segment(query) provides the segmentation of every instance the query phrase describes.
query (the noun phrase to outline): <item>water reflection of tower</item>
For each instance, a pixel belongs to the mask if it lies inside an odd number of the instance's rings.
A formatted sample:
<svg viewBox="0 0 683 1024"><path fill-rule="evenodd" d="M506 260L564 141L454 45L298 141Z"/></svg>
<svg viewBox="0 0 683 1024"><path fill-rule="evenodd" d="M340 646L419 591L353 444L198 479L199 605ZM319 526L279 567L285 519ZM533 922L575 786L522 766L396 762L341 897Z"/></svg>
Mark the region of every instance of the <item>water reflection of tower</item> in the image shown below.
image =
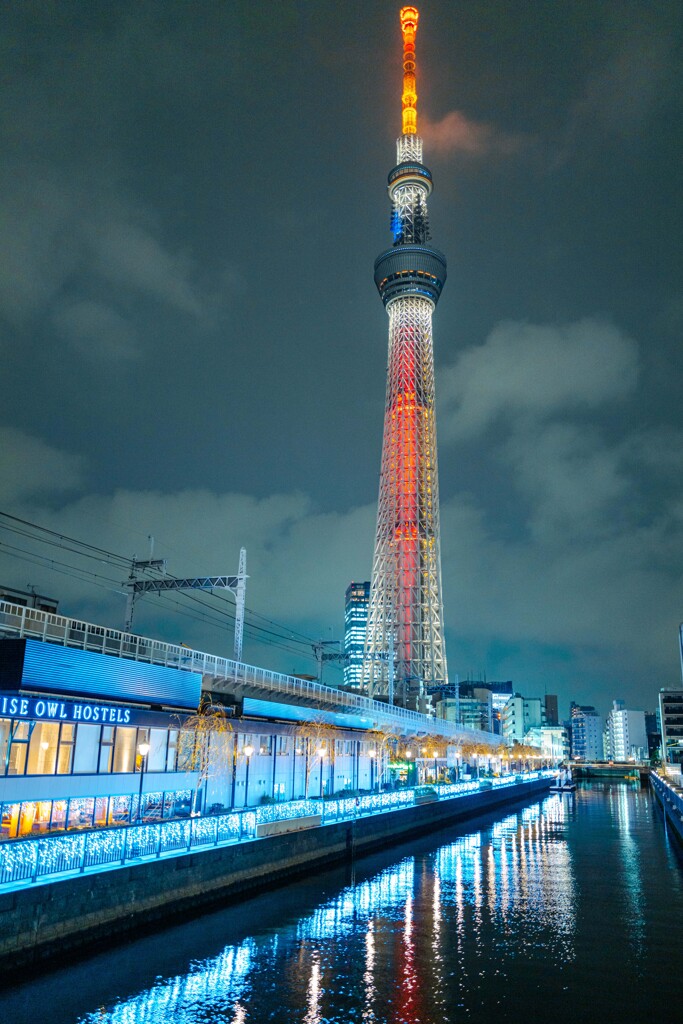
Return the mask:
<svg viewBox="0 0 683 1024"><path fill-rule="evenodd" d="M416 7L403 7L400 13L404 56L403 65L402 134L397 143L397 164L389 174L389 194L392 205L393 247L379 255L375 263L375 281L389 317L389 355L377 522L363 678L370 696L381 696L425 710L429 689L447 682L446 658L443 632L432 316L446 278L446 258L430 245L427 199L432 190L432 174L422 162L422 141L417 132L415 42L418 18Z"/></svg>

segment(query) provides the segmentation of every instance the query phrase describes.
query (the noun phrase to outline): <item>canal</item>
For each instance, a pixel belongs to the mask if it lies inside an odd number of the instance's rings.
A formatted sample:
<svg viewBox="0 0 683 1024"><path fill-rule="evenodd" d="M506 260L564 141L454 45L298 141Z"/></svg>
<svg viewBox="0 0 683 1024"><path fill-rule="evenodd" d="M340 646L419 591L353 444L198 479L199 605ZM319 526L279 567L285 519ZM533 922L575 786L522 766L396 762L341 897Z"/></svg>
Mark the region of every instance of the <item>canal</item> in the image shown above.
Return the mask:
<svg viewBox="0 0 683 1024"><path fill-rule="evenodd" d="M482 819L358 861L352 870L332 870L180 925L147 935L4 991L1 1018L13 1024L33 1024L39 1015L54 1024L347 1024L456 1024L461 1021L497 1024L530 1020L632 1024L680 1015L680 979L683 966L683 860L674 841L667 836L661 814L649 789L626 783L584 783L574 795L553 795L501 817Z"/></svg>

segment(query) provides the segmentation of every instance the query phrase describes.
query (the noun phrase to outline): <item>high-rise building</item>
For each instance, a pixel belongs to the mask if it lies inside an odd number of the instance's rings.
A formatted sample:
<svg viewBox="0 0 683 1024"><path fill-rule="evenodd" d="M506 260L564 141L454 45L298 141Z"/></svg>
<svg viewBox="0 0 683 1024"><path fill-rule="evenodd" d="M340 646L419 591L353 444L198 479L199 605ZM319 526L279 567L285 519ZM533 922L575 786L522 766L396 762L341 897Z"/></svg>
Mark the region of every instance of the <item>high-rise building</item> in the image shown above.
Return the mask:
<svg viewBox="0 0 683 1024"><path fill-rule="evenodd" d="M661 689L659 696L659 708L661 727L661 757L664 770L669 774L680 776L683 766L683 689Z"/></svg>
<svg viewBox="0 0 683 1024"><path fill-rule="evenodd" d="M540 698L524 698L518 693L508 699L502 711L502 734L508 743L516 742L520 743L524 742L524 737L530 729L540 728L543 723L542 703Z"/></svg>
<svg viewBox="0 0 683 1024"><path fill-rule="evenodd" d="M638 710L631 710L626 708L623 700L614 700L612 709L607 716L606 730L605 755L607 759L615 761L625 761L631 759L642 760L648 757L648 744L645 723L645 712Z"/></svg>
<svg viewBox="0 0 683 1024"><path fill-rule="evenodd" d="M360 582L351 582L347 588L345 599L345 617L343 653L345 657L344 672L344 684L353 687L360 687L362 683L362 671L364 650L366 638L370 581Z"/></svg>
<svg viewBox="0 0 683 1024"><path fill-rule="evenodd" d="M375 281L389 318L389 353L377 521L363 680L370 695L425 710L429 703L429 688L448 683L443 626L432 316L446 279L446 257L431 246L427 202L432 190L432 174L423 163L423 144L417 132L416 56L417 9L409 5L400 10L403 55L402 133L397 142L397 162L388 177L393 245L375 260Z"/></svg>
<svg viewBox="0 0 683 1024"><path fill-rule="evenodd" d="M604 755L603 742L603 731L604 723L602 718L593 706L580 706L573 703L571 707L571 758L589 762L603 760Z"/></svg>

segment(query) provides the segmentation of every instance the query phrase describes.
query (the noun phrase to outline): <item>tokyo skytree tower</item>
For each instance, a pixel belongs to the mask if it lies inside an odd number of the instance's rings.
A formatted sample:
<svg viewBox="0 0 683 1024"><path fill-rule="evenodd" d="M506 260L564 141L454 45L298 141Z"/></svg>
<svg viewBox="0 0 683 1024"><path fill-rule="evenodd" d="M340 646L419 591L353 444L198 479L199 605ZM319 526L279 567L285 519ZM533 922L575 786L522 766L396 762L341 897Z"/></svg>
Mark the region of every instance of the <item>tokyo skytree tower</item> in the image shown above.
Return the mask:
<svg viewBox="0 0 683 1024"><path fill-rule="evenodd" d="M377 523L362 679L369 695L424 710L428 702L427 688L448 682L443 628L432 316L446 278L446 257L430 245L427 199L432 190L432 175L422 161L422 140L417 133L415 40L418 20L418 10L411 6L400 9L403 50L402 133L397 142L397 163L388 176L393 246L375 260L375 281L389 318L389 355Z"/></svg>

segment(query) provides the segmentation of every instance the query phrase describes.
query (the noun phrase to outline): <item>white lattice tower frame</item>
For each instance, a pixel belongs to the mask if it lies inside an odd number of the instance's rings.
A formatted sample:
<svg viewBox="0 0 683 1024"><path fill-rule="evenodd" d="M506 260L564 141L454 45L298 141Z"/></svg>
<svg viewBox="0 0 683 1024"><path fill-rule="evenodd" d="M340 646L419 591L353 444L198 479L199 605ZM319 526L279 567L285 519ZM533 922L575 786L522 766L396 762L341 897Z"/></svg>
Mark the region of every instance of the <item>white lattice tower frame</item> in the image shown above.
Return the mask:
<svg viewBox="0 0 683 1024"><path fill-rule="evenodd" d="M447 677L442 608L438 481L432 329L432 304L428 299L413 296L398 298L389 305L389 360L377 524L368 619L364 680L371 696L389 695L389 658L393 647L396 697L405 701L410 693L423 695L425 686L445 684Z"/></svg>

